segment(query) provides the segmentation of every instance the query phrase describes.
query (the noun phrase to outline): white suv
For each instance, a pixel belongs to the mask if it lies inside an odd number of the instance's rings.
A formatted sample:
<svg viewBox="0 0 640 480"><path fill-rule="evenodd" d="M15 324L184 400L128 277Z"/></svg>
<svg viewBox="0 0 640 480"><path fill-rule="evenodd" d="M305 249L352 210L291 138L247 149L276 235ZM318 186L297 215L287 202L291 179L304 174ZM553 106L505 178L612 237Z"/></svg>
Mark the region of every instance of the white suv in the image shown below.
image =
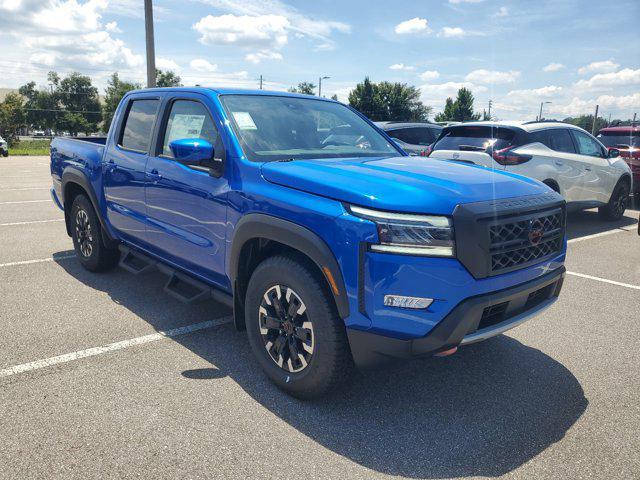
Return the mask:
<svg viewBox="0 0 640 480"><path fill-rule="evenodd" d="M598 207L601 215L608 220L616 220L621 218L627 206L631 189L631 171L615 149L609 150L595 138L579 127L559 122L471 122L445 128L428 155L433 158L466 162L515 173L541 181L564 196L570 209L574 210Z"/></svg>
<svg viewBox="0 0 640 480"><path fill-rule="evenodd" d="M6 157L9 155L8 146L7 142L0 136L0 155Z"/></svg>

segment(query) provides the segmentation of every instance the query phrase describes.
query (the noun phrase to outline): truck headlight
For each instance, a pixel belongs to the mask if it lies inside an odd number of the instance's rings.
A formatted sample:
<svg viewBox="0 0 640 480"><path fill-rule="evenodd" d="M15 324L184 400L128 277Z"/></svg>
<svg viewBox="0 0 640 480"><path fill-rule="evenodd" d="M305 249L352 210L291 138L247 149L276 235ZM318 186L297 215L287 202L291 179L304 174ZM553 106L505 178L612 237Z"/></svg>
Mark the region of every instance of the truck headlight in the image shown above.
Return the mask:
<svg viewBox="0 0 640 480"><path fill-rule="evenodd" d="M376 224L380 243L370 245L371 251L415 255L449 257L453 257L455 244L453 226L450 218L445 216L419 215L395 213L368 209L356 206L349 206L349 210L353 215L370 220Z"/></svg>

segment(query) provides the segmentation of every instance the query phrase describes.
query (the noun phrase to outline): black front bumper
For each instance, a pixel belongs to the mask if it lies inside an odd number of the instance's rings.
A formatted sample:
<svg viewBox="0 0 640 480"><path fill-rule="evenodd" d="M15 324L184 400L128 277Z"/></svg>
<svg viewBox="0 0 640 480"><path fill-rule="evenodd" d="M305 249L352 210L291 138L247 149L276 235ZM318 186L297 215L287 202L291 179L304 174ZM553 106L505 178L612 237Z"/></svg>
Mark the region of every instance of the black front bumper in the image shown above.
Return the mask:
<svg viewBox="0 0 640 480"><path fill-rule="evenodd" d="M347 329L352 355L358 368L370 368L397 359L404 359L438 353L458 346L483 340L499 334L524 322L542 311L555 302L560 292L565 274L565 268L561 267L532 281L499 291L468 298L459 304L425 337L407 340L399 339L354 329Z"/></svg>

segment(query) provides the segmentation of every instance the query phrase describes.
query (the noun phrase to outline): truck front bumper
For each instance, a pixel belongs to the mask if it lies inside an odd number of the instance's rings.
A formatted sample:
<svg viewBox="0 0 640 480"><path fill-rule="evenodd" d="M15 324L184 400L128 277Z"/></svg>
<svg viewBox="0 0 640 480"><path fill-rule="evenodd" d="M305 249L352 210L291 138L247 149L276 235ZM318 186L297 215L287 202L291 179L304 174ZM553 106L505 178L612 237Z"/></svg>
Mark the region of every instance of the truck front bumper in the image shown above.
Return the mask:
<svg viewBox="0 0 640 480"><path fill-rule="evenodd" d="M566 268L560 267L550 273L528 282L498 291L467 298L460 303L424 337L409 339L399 339L354 328L347 329L352 355L357 366L361 368L375 367L395 359L403 359L433 354L445 351L457 346L477 342L500 334L523 323L552 305L556 301L562 287Z"/></svg>

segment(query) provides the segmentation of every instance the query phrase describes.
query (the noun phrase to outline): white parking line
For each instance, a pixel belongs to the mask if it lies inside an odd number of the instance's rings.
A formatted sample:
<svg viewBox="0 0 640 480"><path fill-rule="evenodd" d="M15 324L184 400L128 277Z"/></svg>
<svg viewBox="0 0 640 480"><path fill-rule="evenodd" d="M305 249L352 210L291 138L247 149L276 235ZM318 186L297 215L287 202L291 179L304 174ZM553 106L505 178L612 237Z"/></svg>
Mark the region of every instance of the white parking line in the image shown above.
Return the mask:
<svg viewBox="0 0 640 480"><path fill-rule="evenodd" d="M588 279L602 282L611 284L628 288L638 290L640 290L640 286L625 283L594 276L589 275L570 271L567 271L566 274Z"/></svg>
<svg viewBox="0 0 640 480"><path fill-rule="evenodd" d="M52 200L50 199L44 199L42 200L32 200L14 201L10 201L0 202L0 205L7 205L20 204L33 203L37 203L52 202Z"/></svg>
<svg viewBox="0 0 640 480"><path fill-rule="evenodd" d="M50 188L48 187L32 187L12 188L5 188L1 186L0 185L0 190L4 192L7 191L22 191L43 190L50 190Z"/></svg>
<svg viewBox="0 0 640 480"><path fill-rule="evenodd" d="M230 323L232 319L230 316L217 319L193 324L186 326L168 330L105 345L91 348L35 361L10 367L0 370L0 378L10 376L80 359L98 355L139 345L157 341L167 338L172 338L198 331Z"/></svg>
<svg viewBox="0 0 640 480"><path fill-rule="evenodd" d="M623 232L629 231L621 228L614 229L598 233L581 237L574 238L567 241L568 245L569 244L582 241L600 237Z"/></svg>
<svg viewBox="0 0 640 480"><path fill-rule="evenodd" d="M64 255L60 255L55 257L51 257L40 259L18 261L0 264L0 268L6 267L26 265L33 264L51 262L55 261L68 259L75 258L75 254L68 254Z"/></svg>
<svg viewBox="0 0 640 480"><path fill-rule="evenodd" d="M22 225L35 224L42 223L61 222L65 220L63 219L49 219L51 220L46 220L28 221L22 222L2 223L1 222L0 227L5 226L15 226Z"/></svg>

